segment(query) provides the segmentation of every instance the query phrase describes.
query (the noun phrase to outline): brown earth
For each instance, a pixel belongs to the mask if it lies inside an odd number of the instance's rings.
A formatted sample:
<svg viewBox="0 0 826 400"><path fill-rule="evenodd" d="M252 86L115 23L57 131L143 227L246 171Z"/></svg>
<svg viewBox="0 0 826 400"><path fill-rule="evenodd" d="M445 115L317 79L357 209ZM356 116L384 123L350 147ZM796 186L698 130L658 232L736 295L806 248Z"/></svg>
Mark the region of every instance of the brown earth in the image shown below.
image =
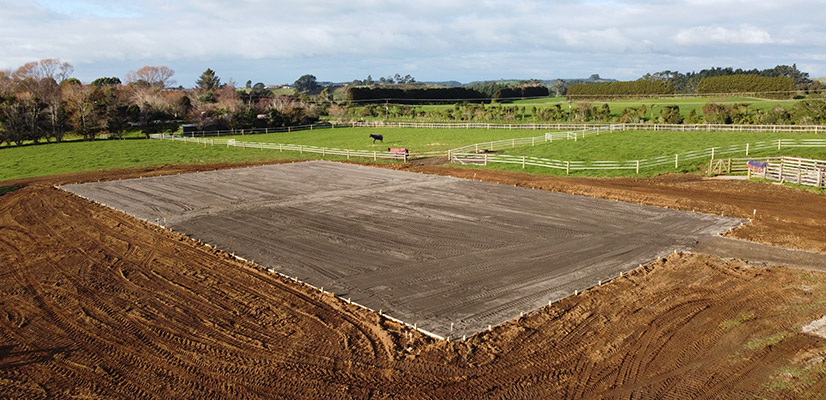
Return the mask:
<svg viewBox="0 0 826 400"><path fill-rule="evenodd" d="M169 168L67 175L16 182L24 187L0 198L0 398L650 398L821 398L826 389L826 339L800 333L800 327L826 314L826 274L778 267L756 268L745 262L702 255L676 254L644 266L616 280L459 343L433 342L368 312L248 264L238 263L225 253L50 187L54 184L168 173ZM757 207L757 219L731 235L766 243L826 252L826 200L820 196L767 184L710 181L691 176L672 176L650 179L566 179L444 166L401 166L411 171L446 174L503 183L748 218ZM177 166L173 173L210 168Z"/></svg>

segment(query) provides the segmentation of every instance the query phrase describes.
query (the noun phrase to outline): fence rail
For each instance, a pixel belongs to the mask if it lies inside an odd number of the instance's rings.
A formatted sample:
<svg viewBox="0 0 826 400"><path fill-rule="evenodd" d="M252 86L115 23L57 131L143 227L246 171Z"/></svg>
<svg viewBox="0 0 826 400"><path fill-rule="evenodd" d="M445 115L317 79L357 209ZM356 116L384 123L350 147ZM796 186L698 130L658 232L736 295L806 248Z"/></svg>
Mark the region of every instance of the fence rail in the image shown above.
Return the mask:
<svg viewBox="0 0 826 400"><path fill-rule="evenodd" d="M491 153L509 148L566 140L580 141L591 135L598 135L602 132L648 129L657 130L715 130L748 131L752 130L784 132L826 132L826 127L813 125L680 125L616 124L605 125L557 124L501 124L457 123L349 122L334 122L282 128L266 128L242 130L196 132L190 136L178 136L158 134L149 135L153 138L189 142L207 145L222 145L254 149L265 149L336 156L377 160L405 160L430 157L446 157L452 162L463 164L476 164L485 165L489 163L514 164L565 170L566 174L579 170L634 170L637 174L643 169L673 164L676 170L682 162L709 159L709 174L714 170L732 172L744 172L739 159L732 159L726 166L719 165L720 156L738 154L749 156L750 152L769 149L826 147L826 139L777 139L746 144L715 147L676 154L633 160L574 161ZM576 129L564 132L547 132L540 136L499 140L472 144L446 151L422 152L413 152L406 155L380 151L345 149L292 144L242 141L235 139L214 139L222 135L239 135L321 129L332 129L343 126L361 127L437 128L532 129Z"/></svg>
<svg viewBox="0 0 826 400"><path fill-rule="evenodd" d="M788 182L797 184L822 188L826 188L826 161L822 160L800 158L794 157L783 157L775 159L768 160L767 165L762 174L762 178L783 182ZM750 176L760 176L760 174L750 173Z"/></svg>
<svg viewBox="0 0 826 400"><path fill-rule="evenodd" d="M486 165L490 163L511 164L521 164L522 167L533 166L557 169L564 169L568 175L571 171L584 170L634 170L638 173L643 169L673 164L675 169L679 168L680 162L709 159L709 173L715 169L714 161L719 160L719 156L737 154L749 155L753 151L772 149L816 147L826 147L826 139L778 139L738 145L723 146L674 154L635 160L572 161L502 154L491 154L491 152L518 145L525 145L542 138L544 143L556 140L574 140L578 137L584 137L588 134L598 134L600 130L593 129L579 132L547 133L543 136L530 138L512 139L479 143L451 150L449 154L452 162L463 164L471 164Z"/></svg>
<svg viewBox="0 0 826 400"><path fill-rule="evenodd" d="M248 135L274 133L293 132L308 130L327 129L334 128L335 126L328 122L314 124L297 126L281 127L257 128L242 129L222 130L192 131L184 132L180 135L186 137L214 137L227 136Z"/></svg>
<svg viewBox="0 0 826 400"><path fill-rule="evenodd" d="M826 133L826 126L820 125L742 125L720 124L648 124L638 123L616 124L580 124L558 123L505 124L499 123L461 123L439 122L403 122L381 121L329 121L336 127L346 127L420 128L469 129L546 130L562 130L581 131L585 129L597 129L613 131L642 130L665 131L717 131L740 132L805 132Z"/></svg>
<svg viewBox="0 0 826 400"><path fill-rule="evenodd" d="M518 130L568 130L572 131L593 130L622 131L635 130L672 131L702 131L761 132L805 132L826 133L826 126L816 125L740 125L718 124L696 124L692 125L680 124L581 124L551 123L513 124L489 123L415 122L365 121L338 121L332 120L315 124L298 126L205 131L198 131L184 132L181 136L196 137L204 137L292 132L308 130L327 129L346 127L397 128L430 128L453 129L495 129Z"/></svg>
<svg viewBox="0 0 826 400"><path fill-rule="evenodd" d="M348 159L353 158L361 158L377 160L381 159L403 161L420 158L433 157L442 157L446 156L447 152L424 152L404 154L393 153L384 151L376 151L334 148L292 144L241 141L236 139L219 139L207 137L191 137L157 134L152 134L150 138L201 144L205 146L223 145L229 147L239 147L244 149L277 150L281 152L286 151L298 152L302 154L306 153L317 154L324 156L342 156Z"/></svg>

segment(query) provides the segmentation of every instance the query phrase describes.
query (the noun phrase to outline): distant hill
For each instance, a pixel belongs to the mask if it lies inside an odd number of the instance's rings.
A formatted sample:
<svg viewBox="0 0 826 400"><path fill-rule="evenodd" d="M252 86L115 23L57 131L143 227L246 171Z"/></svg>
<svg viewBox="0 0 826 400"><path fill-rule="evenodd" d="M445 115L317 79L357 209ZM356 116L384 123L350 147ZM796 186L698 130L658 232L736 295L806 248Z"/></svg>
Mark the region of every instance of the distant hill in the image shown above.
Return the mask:
<svg viewBox="0 0 826 400"><path fill-rule="evenodd" d="M455 81L451 80L453 81L430 81L420 82L427 85L441 86L446 87L460 87L464 86L461 82Z"/></svg>
<svg viewBox="0 0 826 400"><path fill-rule="evenodd" d="M598 74L594 74L587 78L559 78L569 85L577 83L606 83L615 82L615 79L601 78ZM464 85L467 87L481 86L491 82L504 85L515 85L530 79L499 79L501 80L477 81L470 82ZM548 80L537 80L542 84L549 87L553 85L557 79L552 79Z"/></svg>

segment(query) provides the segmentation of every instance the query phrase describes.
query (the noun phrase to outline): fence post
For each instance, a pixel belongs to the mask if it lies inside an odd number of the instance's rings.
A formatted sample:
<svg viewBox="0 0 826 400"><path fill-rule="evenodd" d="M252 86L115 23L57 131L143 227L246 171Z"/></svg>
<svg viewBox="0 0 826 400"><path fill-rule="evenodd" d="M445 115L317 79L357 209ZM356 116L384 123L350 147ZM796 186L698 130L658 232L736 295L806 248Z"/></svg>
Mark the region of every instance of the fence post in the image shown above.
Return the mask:
<svg viewBox="0 0 826 400"><path fill-rule="evenodd" d="M512 148L516 147L515 146L515 139L516 138L512 139Z"/></svg>
<svg viewBox="0 0 826 400"><path fill-rule="evenodd" d="M566 161L566 175L569 175L570 167L570 161Z"/></svg>
<svg viewBox="0 0 826 400"><path fill-rule="evenodd" d="M303 154L303 145L300 145L300 154Z"/></svg>
<svg viewBox="0 0 826 400"><path fill-rule="evenodd" d="M488 155L486 154L484 154L484 165L487 166L488 162Z"/></svg>
<svg viewBox="0 0 826 400"><path fill-rule="evenodd" d="M350 158L350 152L349 148L346 152L346 156L349 161Z"/></svg>
<svg viewBox="0 0 826 400"><path fill-rule="evenodd" d="M373 153L374 162L375 161L377 160L377 154L375 150Z"/></svg>
<svg viewBox="0 0 826 400"><path fill-rule="evenodd" d="M279 143L279 151L282 152L283 152L283 144Z"/></svg>
<svg viewBox="0 0 826 400"><path fill-rule="evenodd" d="M675 169L678 168L678 160L679 162L678 154L675 154Z"/></svg>
<svg viewBox="0 0 826 400"><path fill-rule="evenodd" d="M749 156L750 145L748 142L746 145L746 156Z"/></svg>
<svg viewBox="0 0 826 400"><path fill-rule="evenodd" d="M639 174L640 165L640 161L638 160L636 160L636 173Z"/></svg>
<svg viewBox="0 0 826 400"><path fill-rule="evenodd" d="M526 157L524 156L522 156L522 168L525 169L526 159Z"/></svg>
<svg viewBox="0 0 826 400"><path fill-rule="evenodd" d="M778 151L781 150L782 143L782 139L778 139Z"/></svg>

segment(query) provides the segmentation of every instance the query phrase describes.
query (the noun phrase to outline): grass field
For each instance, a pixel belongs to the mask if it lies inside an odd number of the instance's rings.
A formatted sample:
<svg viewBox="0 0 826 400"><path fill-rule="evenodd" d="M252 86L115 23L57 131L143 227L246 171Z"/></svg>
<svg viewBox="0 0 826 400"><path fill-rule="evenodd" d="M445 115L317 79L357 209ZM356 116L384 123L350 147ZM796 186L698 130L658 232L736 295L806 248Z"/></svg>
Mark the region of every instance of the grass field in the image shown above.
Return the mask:
<svg viewBox="0 0 826 400"><path fill-rule="evenodd" d="M767 110L779 106L787 109L792 107L797 100L774 100L745 97L720 97L716 98L704 97L675 97L669 98L616 100L612 101L595 101L581 100L572 102L573 108L578 103L588 103L592 106L600 106L607 103L611 111L611 117L619 117L624 109L630 107L638 108L643 105L648 109L645 118L658 117L660 108L667 105L679 105L680 113L684 118L694 109L698 115L702 115L702 106L711 102L724 104L743 103L748 103L752 109ZM549 97L543 98L519 100L501 104L505 106L513 106L526 107L526 118L524 122L530 123L534 122L532 112L534 106L540 109L560 105L567 113L568 109L568 100L564 97ZM426 111L441 110L454 107L453 103L443 105L427 105L420 107Z"/></svg>
<svg viewBox="0 0 826 400"><path fill-rule="evenodd" d="M503 150L505 154L570 161L614 161L637 160L717 147L781 139L825 139L825 135L821 133L722 132L620 131L591 136L579 141L568 140L545 143L534 146L512 148ZM826 148L786 148L779 151L775 150L750 151L750 156L759 157L778 156L783 155L822 159L826 158ZM640 176L649 176L669 172L688 172L695 171L709 162L705 159L683 162L676 170L672 165L641 170ZM613 171L607 170L574 171L572 174L584 176L632 176L637 174L632 170ZM514 169L522 166L506 165L496 165L497 168ZM549 170L542 173L565 174L565 170ZM723 158L746 157L745 153L738 155L724 155ZM546 168L534 167L531 172L538 172Z"/></svg>
<svg viewBox="0 0 826 400"><path fill-rule="evenodd" d="M312 130L264 134L227 136L238 140L254 142L262 142L292 144L357 150L384 151L388 148L407 148L412 152L446 151L458 147L479 142L524 137L541 136L548 130L466 129L462 128L452 129L408 128L364 128L360 127L352 128L343 128ZM385 140L373 144L369 134L382 134Z"/></svg>
<svg viewBox="0 0 826 400"><path fill-rule="evenodd" d="M303 157L298 154L270 152L257 152L226 146L204 147L193 144L158 140L137 139L135 140L100 140L88 142L80 141L0 148L0 182L13 179L75 172L183 164L197 164L227 162L258 161L285 159L313 158L308 155Z"/></svg>
<svg viewBox="0 0 826 400"><path fill-rule="evenodd" d="M326 158L319 155L219 146L202 146L198 144L156 140L132 139L128 140L100 140L88 142L81 141L0 148L0 182L13 179L75 172L156 166L234 162L253 162L288 159L313 159ZM824 138L823 134L807 133L687 132L627 131L590 136L580 141L556 141L550 144L507 149L507 154L530 156L562 160L610 161L633 160L733 144L742 144L778 138ZM543 135L546 131L536 130L470 129L358 128L338 128L287 133L235 136L229 137L250 142L284 143L358 150L385 151L389 147L407 147L413 152L445 151L461 146L488 141ZM751 153L756 156L789 155L825 159L826 148L809 149L785 149L781 152ZM657 170L646 169L640 172L642 177L667 172L682 172L695 171L706 162L698 161L693 164L682 162L679 170L665 167ZM576 171L576 175L599 176L635 175L634 171ZM529 173L557 174L561 171L535 167L526 169ZM372 133L384 135L385 141L373 144L368 136ZM496 164L488 167L506 169L521 169L521 166Z"/></svg>

